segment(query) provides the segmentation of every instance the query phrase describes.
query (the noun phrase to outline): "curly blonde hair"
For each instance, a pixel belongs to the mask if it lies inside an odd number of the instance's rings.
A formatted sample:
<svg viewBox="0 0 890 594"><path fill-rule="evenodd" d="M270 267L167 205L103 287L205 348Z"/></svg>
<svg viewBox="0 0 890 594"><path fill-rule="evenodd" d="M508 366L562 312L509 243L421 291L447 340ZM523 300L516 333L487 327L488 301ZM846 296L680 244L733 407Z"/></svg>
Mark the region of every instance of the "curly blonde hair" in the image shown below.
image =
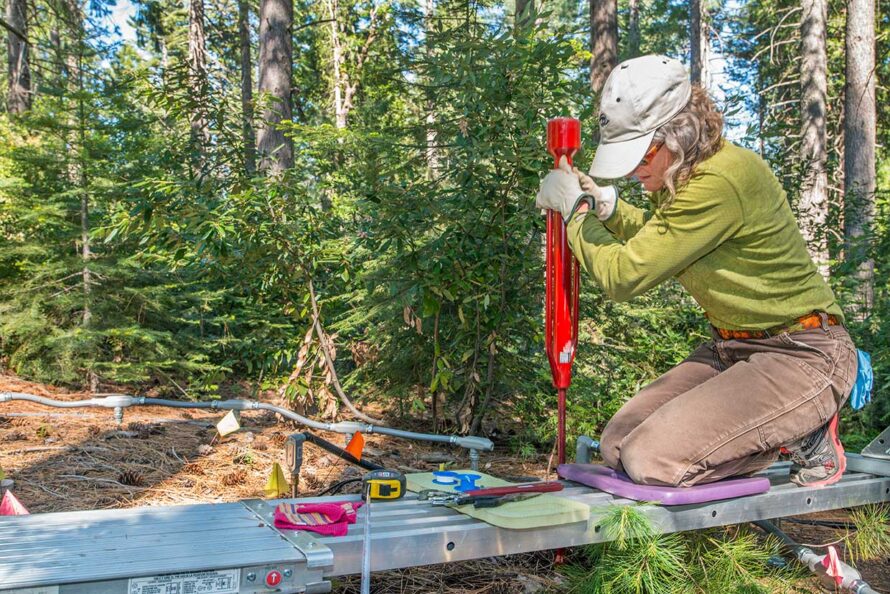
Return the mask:
<svg viewBox="0 0 890 594"><path fill-rule="evenodd" d="M686 106L671 120L656 131L653 141L663 143L674 156L674 160L666 170L664 182L670 196L663 206L669 205L674 199L678 190L682 188L693 176L697 165L715 154L722 146L723 116L705 90L698 85L693 85L690 99Z"/></svg>

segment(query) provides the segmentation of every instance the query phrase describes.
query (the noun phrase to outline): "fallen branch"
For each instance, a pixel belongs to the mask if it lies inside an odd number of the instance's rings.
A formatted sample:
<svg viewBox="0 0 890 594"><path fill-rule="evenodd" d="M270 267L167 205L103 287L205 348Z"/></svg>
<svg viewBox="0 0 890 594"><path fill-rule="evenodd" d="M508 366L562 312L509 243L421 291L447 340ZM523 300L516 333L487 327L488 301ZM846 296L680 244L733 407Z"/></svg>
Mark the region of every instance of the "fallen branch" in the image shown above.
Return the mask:
<svg viewBox="0 0 890 594"><path fill-rule="evenodd" d="M56 418L105 418L105 415L99 415L88 413L78 413L74 412L66 413L52 413L30 412L10 413L0 412L0 418L6 417L17 418L41 418L45 417ZM214 423L206 421L179 419L161 418L150 418L146 419L140 419L140 422L146 423L167 424L185 424L208 428L214 426ZM101 397L101 394L96 395Z"/></svg>
<svg viewBox="0 0 890 594"><path fill-rule="evenodd" d="M141 487L126 485L115 480L97 477L88 477L80 475L65 474L61 475L57 475L61 478L68 478L83 481L102 483L114 485L132 492L133 489L138 490L149 490L151 487Z"/></svg>
<svg viewBox="0 0 890 594"><path fill-rule="evenodd" d="M49 417L53 418L60 417L95 418L99 415L87 413L52 413L30 412L22 412L18 413L0 413L0 417Z"/></svg>
<svg viewBox="0 0 890 594"><path fill-rule="evenodd" d="M320 314L313 283L311 278L307 274L308 285L313 313L313 323L322 351L326 364L331 375L331 381L340 400L352 413L356 417L369 423L380 425L385 425L382 421L369 416L359 411L345 394L339 381L333 362L333 358L331 354L329 345L320 322Z"/></svg>
<svg viewBox="0 0 890 594"><path fill-rule="evenodd" d="M70 451L76 449L70 446L41 446L37 447L29 447L6 451L5 454L16 454L35 453L47 451Z"/></svg>

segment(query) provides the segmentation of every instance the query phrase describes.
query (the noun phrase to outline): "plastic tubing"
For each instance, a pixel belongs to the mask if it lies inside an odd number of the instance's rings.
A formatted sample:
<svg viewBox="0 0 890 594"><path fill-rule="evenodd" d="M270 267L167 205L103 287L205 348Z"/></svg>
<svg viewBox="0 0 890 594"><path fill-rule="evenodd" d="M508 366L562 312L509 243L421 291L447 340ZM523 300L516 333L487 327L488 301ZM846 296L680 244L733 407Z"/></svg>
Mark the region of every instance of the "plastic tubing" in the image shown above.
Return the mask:
<svg viewBox="0 0 890 594"><path fill-rule="evenodd" d="M783 531L770 521L766 520L752 522L766 532L776 537L794 553L800 563L804 565L821 579L825 585L856 594L879 594L876 590L872 589L870 585L862 579L858 571L854 568L841 561L842 574L842 580L841 584L836 584L833 577L827 575L824 567L821 562L824 555L820 555L809 548L799 544L792 539Z"/></svg>
<svg viewBox="0 0 890 594"><path fill-rule="evenodd" d="M475 436L464 436L442 435L419 433L377 426L365 423L351 422L325 423L313 420L286 409L265 403L237 399L203 402L186 402L173 400L139 397L121 394L112 394L104 397L75 401L62 401L25 393L13 392L0 392L0 403L14 401L27 401L55 408L72 408L89 407L108 408L117 410L135 406L157 406L177 408L229 410L265 410L277 413L300 424L313 429L351 435L358 431L369 434L374 433L416 441L448 444L471 450L493 451L494 445L489 439Z"/></svg>

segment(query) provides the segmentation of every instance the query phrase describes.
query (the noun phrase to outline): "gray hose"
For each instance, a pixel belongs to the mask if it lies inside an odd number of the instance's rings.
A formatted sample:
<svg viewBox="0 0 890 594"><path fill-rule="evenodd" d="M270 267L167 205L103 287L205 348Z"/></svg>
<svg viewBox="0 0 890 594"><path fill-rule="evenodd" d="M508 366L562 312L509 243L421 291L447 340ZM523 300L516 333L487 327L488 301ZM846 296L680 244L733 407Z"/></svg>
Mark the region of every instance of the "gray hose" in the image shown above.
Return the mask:
<svg viewBox="0 0 890 594"><path fill-rule="evenodd" d="M839 588L854 594L880 594L868 585L862 578L856 569L841 561L842 582L838 586L832 576L828 576L822 563L824 556L816 553L811 549L797 543L784 532L771 522L766 520L752 522L758 527L777 538L794 553L800 563L808 567L811 572L817 575L824 584L832 589Z"/></svg>
<svg viewBox="0 0 890 594"><path fill-rule="evenodd" d="M286 409L265 403L237 399L203 402L185 402L172 400L130 396L122 394L112 394L107 396L77 401L62 401L24 393L12 392L0 392L0 403L14 401L27 401L51 407L62 408L94 407L115 409L116 413L131 406L160 406L174 408L229 410L265 410L277 413L302 425L319 430L351 435L358 431L369 434L374 433L411 440L448 444L471 450L492 451L495 445L489 439L475 436L459 436L418 433L355 422L324 423L312 420Z"/></svg>

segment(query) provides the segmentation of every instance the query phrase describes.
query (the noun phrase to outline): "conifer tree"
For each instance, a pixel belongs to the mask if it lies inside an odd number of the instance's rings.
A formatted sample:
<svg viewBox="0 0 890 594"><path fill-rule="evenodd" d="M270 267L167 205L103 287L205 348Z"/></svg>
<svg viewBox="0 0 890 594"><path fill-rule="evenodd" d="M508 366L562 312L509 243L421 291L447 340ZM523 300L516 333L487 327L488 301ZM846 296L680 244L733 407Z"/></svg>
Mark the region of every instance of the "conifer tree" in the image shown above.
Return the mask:
<svg viewBox="0 0 890 594"><path fill-rule="evenodd" d="M7 109L9 113L20 114L29 109L31 102L31 86L30 63L28 32L27 7L26 0L6 0L5 27L7 31L7 46L8 82Z"/></svg>

